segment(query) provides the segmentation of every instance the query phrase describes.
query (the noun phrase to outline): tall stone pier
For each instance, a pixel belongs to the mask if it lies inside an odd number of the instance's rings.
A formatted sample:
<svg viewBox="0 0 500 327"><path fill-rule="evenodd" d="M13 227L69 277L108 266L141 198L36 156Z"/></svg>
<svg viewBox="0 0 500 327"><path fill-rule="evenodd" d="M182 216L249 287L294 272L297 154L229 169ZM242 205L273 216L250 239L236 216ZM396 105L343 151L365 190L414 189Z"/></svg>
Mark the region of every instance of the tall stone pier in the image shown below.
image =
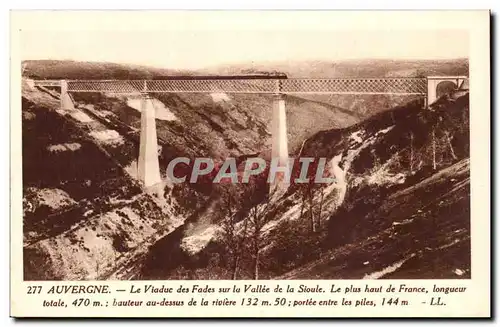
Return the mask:
<svg viewBox="0 0 500 327"><path fill-rule="evenodd" d="M272 150L271 152L272 160L277 161L278 168L277 171L276 178L270 186L270 190L271 192L275 190L276 186L280 186L285 189L289 182L283 182L284 173L283 172L284 169L290 169L289 164L288 141L285 102L284 94L276 94L273 99L271 130L271 136L272 140L271 142ZM273 162L271 162L271 170L273 166Z"/></svg>
<svg viewBox="0 0 500 327"><path fill-rule="evenodd" d="M141 122L140 145L140 149L138 163L138 176L145 187L149 187L161 183L161 178L159 165L157 135L156 131L155 110L154 106L148 94L146 93L142 95L141 102Z"/></svg>
<svg viewBox="0 0 500 327"><path fill-rule="evenodd" d="M452 82L457 90L464 87L464 82L469 78L466 76L427 76L427 83L426 106L427 108L437 100L440 95L438 93L438 86L443 82Z"/></svg>
<svg viewBox="0 0 500 327"><path fill-rule="evenodd" d="M61 85L60 102L61 106L61 110L66 111L75 109L73 102L68 92L68 85L66 80L61 80L60 85Z"/></svg>

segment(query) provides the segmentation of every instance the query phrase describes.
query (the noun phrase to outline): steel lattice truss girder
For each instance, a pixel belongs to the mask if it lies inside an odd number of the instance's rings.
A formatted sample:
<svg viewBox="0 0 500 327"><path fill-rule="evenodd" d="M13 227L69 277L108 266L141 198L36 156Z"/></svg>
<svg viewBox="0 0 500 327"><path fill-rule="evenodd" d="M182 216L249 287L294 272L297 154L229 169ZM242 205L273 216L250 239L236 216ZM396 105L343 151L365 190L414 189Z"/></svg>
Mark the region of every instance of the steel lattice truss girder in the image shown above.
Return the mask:
<svg viewBox="0 0 500 327"><path fill-rule="evenodd" d="M56 87L60 87L61 83L60 80L34 80L33 82L35 86L41 86Z"/></svg>
<svg viewBox="0 0 500 327"><path fill-rule="evenodd" d="M401 78L361 79L351 79L346 78L342 79L293 79L283 80L281 93L298 93L323 94L321 93L330 94L414 94L425 95L427 92L427 80L424 78Z"/></svg>
<svg viewBox="0 0 500 327"><path fill-rule="evenodd" d="M91 80L87 81L79 80L67 81L69 92L99 92L123 94L146 93L213 93L222 92L226 93L295 94L404 94L426 95L427 91L427 78L366 78L362 79L356 78L339 78L337 79L219 79L213 80L203 79L141 80ZM60 86L60 81L35 81L36 86Z"/></svg>

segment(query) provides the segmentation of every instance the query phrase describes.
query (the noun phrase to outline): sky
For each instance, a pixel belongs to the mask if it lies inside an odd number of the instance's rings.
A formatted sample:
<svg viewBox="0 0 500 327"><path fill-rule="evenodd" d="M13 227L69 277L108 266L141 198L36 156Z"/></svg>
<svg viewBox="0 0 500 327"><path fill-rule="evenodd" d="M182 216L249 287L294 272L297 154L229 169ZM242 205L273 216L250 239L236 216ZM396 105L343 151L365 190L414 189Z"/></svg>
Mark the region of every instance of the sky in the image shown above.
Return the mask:
<svg viewBox="0 0 500 327"><path fill-rule="evenodd" d="M275 17L249 15L238 17L224 15L214 16L144 16L134 21L131 16L106 18L94 15L97 19L94 23L78 16L55 25L56 17L51 21L42 17L35 18L28 23L23 21L26 27L20 30L20 52L22 59L45 59L99 61L136 64L177 69L195 69L239 63L275 61L329 60L334 61L350 59L377 58L404 59L447 59L468 57L469 48L468 35L459 29L441 25L433 26L433 21L428 25L391 25L375 19L371 24L348 24L353 20L347 20L336 25L322 16L308 18L304 16L289 17L279 22ZM41 21L35 25L36 19Z"/></svg>

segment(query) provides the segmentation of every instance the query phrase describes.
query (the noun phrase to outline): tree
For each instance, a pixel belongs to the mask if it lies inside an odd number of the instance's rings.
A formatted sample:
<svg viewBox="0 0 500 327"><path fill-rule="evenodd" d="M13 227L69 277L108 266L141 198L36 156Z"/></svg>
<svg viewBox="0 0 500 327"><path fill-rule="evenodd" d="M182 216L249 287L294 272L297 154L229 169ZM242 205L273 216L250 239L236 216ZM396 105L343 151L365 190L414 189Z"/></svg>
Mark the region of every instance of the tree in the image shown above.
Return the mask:
<svg viewBox="0 0 500 327"><path fill-rule="evenodd" d="M410 164L410 174L413 174L413 170L414 154L414 144L413 146L414 141L414 137L413 132L410 132L410 160L409 158Z"/></svg>
<svg viewBox="0 0 500 327"><path fill-rule="evenodd" d="M247 243L250 243L251 252L253 261L253 274L254 278L258 278L258 270L260 262L261 236L263 227L266 222L261 215L261 204L266 198L265 191L269 187L266 182L267 176L265 171L258 175L252 175L247 183L232 184L230 179L223 179L217 187L221 195L220 204L220 213L222 216L222 239L229 258L231 274L233 279L237 279L240 269L240 262L243 257ZM243 218L244 212L248 214L246 218ZM237 180L241 180L240 173Z"/></svg>
<svg viewBox="0 0 500 327"><path fill-rule="evenodd" d="M238 190L233 184L225 184L221 196L221 214L223 215L222 226L222 239L226 249L226 253L228 254L231 267L231 275L233 280L236 280L238 277L240 262L243 252L245 242L247 239L248 220L245 219L241 224L238 224L236 217L236 213L239 208L239 204L241 199L238 195Z"/></svg>
<svg viewBox="0 0 500 327"><path fill-rule="evenodd" d="M262 180L265 175L257 176L245 186L244 198L248 200L249 207L248 224L249 229L248 232L252 257L252 276L255 280L259 279L259 271L261 260L260 255L261 248L263 247L264 243L263 235L264 227L273 216L272 209L269 202L263 202L261 194ZM275 188L268 196L267 201L273 197L273 192L278 191ZM268 187L265 183L264 187Z"/></svg>
<svg viewBox="0 0 500 327"><path fill-rule="evenodd" d="M432 162L433 170L436 170L436 136L435 129L433 126L432 133Z"/></svg>
<svg viewBox="0 0 500 327"><path fill-rule="evenodd" d="M318 233L311 234L309 228L309 222L305 220L292 220L286 219L279 222L274 229L279 232L273 233L272 239L273 245L266 257L271 259L268 268L270 273L280 275L303 265L312 260L318 259L322 251L323 241L327 234L325 229Z"/></svg>
<svg viewBox="0 0 500 327"><path fill-rule="evenodd" d="M308 172L307 182L302 184L298 184L301 192L301 209L300 218L302 219L306 213L309 220L309 224L312 232L314 233L318 231L321 227L321 221L323 212L324 196L324 189L323 184L319 184L315 182L315 178L318 166L318 159L310 164L310 168ZM319 192L319 199L316 203L315 199Z"/></svg>
<svg viewBox="0 0 500 327"><path fill-rule="evenodd" d="M440 165L442 165L442 161L448 159L448 163L458 160L461 155L462 149L459 145L456 149L457 144L455 137L459 140L463 139L463 135L467 135L466 140L468 139L468 130L469 126L467 118L468 110L461 105L455 102L464 100L455 100L448 95L444 95L433 104L432 109L432 118L431 122L432 130L432 161L434 170Z"/></svg>
<svg viewBox="0 0 500 327"><path fill-rule="evenodd" d="M259 279L260 252L262 237L262 230L265 224L264 215L259 211L259 207L256 205L251 208L250 211L249 219L251 227L250 238L251 242L251 246L253 258L253 263L252 276L255 280Z"/></svg>
<svg viewBox="0 0 500 327"><path fill-rule="evenodd" d="M457 160L458 158L455 153L453 146L451 142L451 133L447 130L445 130L444 133L445 140L448 146L451 155L454 160Z"/></svg>

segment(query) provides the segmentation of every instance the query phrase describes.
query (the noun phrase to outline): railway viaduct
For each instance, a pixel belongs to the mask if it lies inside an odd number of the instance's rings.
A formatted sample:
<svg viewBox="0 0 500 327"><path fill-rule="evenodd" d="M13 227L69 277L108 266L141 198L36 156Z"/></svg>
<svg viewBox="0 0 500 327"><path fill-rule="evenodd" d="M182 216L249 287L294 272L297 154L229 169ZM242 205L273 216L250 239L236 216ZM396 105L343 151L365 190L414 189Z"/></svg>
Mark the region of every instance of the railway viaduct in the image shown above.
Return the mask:
<svg viewBox="0 0 500 327"><path fill-rule="evenodd" d="M142 99L141 106L141 121L140 148L138 162L138 170L139 178L146 188L162 182L159 166L155 113L150 94L159 93L240 93L269 94L273 96L271 131L272 135L272 158L278 158L279 166L285 166L288 162L288 143L287 136L285 95L290 94L304 95L325 94L342 94L361 95L365 94L380 95L412 95L424 97L426 109L440 97L439 90L443 83L451 83L454 89L463 89L468 83L468 76L434 76L411 78L343 78L321 79L291 79L281 76L226 76L222 77L214 76L187 76L167 78L158 80L29 80L28 84L33 87L60 87L60 104L62 110L71 110L75 108L70 94L78 92L90 93L94 92L120 94L140 95Z"/></svg>

